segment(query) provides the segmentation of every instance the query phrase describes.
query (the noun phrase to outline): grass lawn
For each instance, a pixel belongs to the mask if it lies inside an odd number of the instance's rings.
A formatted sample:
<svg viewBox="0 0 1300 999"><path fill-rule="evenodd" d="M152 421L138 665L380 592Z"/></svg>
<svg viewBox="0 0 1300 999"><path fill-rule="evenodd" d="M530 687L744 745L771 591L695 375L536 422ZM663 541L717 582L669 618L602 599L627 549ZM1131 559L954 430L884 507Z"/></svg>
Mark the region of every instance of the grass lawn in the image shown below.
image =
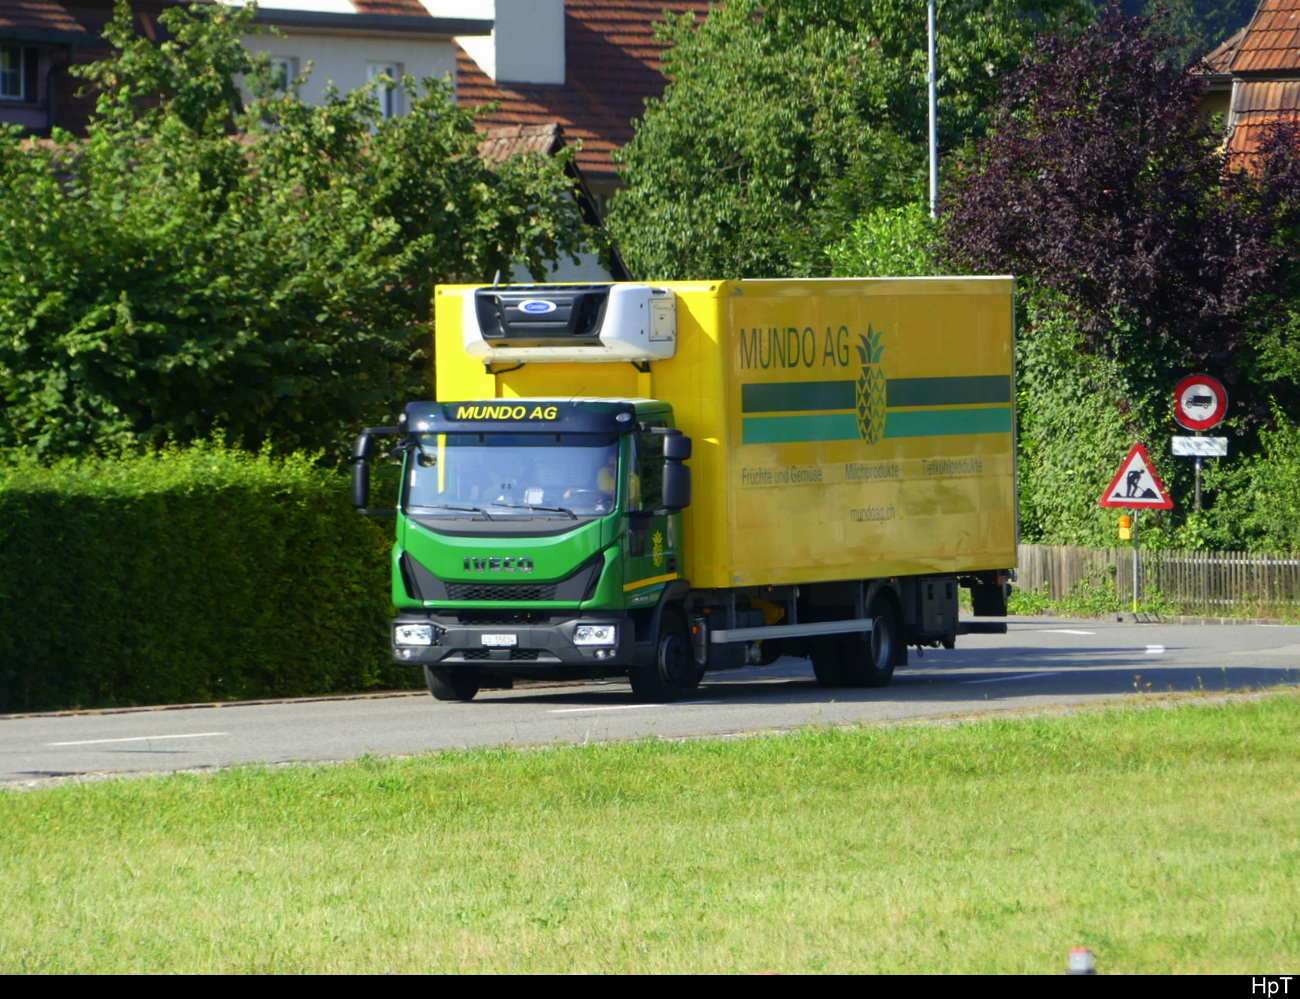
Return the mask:
<svg viewBox="0 0 1300 999"><path fill-rule="evenodd" d="M541 749L438 753L414 758L128 779L0 793L0 971L8 973L580 972L615 973L1064 973L1071 946L1093 949L1100 973L1289 973L1300 967L1300 694L1287 692L1239 703L1111 708L1060 717L982 721L952 726L860 727L717 741L622 743Z"/></svg>

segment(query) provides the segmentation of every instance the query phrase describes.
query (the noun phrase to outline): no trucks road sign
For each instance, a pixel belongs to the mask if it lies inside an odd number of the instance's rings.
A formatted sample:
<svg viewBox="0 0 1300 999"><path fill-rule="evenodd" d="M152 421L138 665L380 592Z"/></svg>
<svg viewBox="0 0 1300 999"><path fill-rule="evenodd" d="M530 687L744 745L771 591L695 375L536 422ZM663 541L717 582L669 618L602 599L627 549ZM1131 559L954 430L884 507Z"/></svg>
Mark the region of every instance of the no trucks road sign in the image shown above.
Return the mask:
<svg viewBox="0 0 1300 999"><path fill-rule="evenodd" d="M1155 472L1144 448L1139 442L1132 447L1106 490L1098 500L1101 507L1143 509L1171 509L1173 504Z"/></svg>
<svg viewBox="0 0 1300 999"><path fill-rule="evenodd" d="M1183 378L1176 386L1174 392L1174 419L1182 426L1193 431L1204 431L1216 426L1223 418L1227 409L1228 399L1226 390L1220 381L1209 375L1195 374Z"/></svg>

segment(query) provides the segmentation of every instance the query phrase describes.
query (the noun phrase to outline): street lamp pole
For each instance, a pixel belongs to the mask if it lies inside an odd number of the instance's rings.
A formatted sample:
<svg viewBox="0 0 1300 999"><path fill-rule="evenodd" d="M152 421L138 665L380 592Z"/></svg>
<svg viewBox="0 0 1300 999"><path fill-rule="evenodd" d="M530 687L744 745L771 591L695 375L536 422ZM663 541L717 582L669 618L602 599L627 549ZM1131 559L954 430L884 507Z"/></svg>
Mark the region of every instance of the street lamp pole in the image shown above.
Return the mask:
<svg viewBox="0 0 1300 999"><path fill-rule="evenodd" d="M929 117L929 197L931 218L935 218L937 214L938 183L937 176L937 111L935 39L935 0L928 0L928 70L927 74Z"/></svg>

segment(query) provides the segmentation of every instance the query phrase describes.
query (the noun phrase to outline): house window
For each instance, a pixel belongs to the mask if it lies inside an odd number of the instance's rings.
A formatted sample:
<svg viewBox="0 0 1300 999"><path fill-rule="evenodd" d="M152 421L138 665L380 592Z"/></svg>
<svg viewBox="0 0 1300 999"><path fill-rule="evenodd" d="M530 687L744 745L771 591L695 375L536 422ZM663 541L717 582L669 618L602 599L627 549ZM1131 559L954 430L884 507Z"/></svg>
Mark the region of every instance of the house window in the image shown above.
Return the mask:
<svg viewBox="0 0 1300 999"><path fill-rule="evenodd" d="M30 78L35 76L35 55L33 50L25 49L20 45L0 45L0 100L25 101L34 99L34 93L29 94Z"/></svg>
<svg viewBox="0 0 1300 999"><path fill-rule="evenodd" d="M401 64L393 63L370 63L367 67L367 82L374 81L377 77L384 76L389 82L376 85L375 95L379 102L382 118L392 118L399 114L400 92L396 86L402 72Z"/></svg>
<svg viewBox="0 0 1300 999"><path fill-rule="evenodd" d="M280 94L289 92L297 75L297 60L291 57L271 57L269 61L270 81L274 92Z"/></svg>

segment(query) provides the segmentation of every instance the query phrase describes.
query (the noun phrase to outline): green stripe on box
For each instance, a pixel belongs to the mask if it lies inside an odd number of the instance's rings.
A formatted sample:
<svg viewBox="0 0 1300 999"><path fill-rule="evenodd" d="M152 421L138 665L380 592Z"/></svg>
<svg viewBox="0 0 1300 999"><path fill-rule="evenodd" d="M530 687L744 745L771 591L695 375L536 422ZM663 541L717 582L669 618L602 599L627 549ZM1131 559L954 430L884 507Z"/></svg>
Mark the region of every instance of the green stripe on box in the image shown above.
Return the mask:
<svg viewBox="0 0 1300 999"><path fill-rule="evenodd" d="M1007 407L978 409L889 411L886 417L885 438L902 438L1000 433L1009 433L1011 429L1011 409ZM765 444L856 440L860 438L856 414L813 414L769 417L745 417L742 422L742 444Z"/></svg>
<svg viewBox="0 0 1300 999"><path fill-rule="evenodd" d="M777 383L742 383L742 413L804 412L853 409L855 405L853 380Z"/></svg>
<svg viewBox="0 0 1300 999"><path fill-rule="evenodd" d="M823 414L803 416L753 417L744 418L742 422L742 444L764 444L848 440L859 439L856 414L845 414Z"/></svg>
<svg viewBox="0 0 1300 999"><path fill-rule="evenodd" d="M1011 429L1011 407L997 407L980 409L890 411L887 415L884 437L889 438L965 435L991 433L1009 433Z"/></svg>
<svg viewBox="0 0 1300 999"><path fill-rule="evenodd" d="M1011 399L1011 378L1006 375L989 376L900 378L886 379L887 403L888 408L904 408L1009 403ZM742 413L769 413L822 412L855 408L855 379L777 383L742 383Z"/></svg>
<svg viewBox="0 0 1300 999"><path fill-rule="evenodd" d="M888 408L909 407L924 407L1005 403L1011 402L1011 383L1009 375L988 376L907 378L890 379L886 380L887 404Z"/></svg>

